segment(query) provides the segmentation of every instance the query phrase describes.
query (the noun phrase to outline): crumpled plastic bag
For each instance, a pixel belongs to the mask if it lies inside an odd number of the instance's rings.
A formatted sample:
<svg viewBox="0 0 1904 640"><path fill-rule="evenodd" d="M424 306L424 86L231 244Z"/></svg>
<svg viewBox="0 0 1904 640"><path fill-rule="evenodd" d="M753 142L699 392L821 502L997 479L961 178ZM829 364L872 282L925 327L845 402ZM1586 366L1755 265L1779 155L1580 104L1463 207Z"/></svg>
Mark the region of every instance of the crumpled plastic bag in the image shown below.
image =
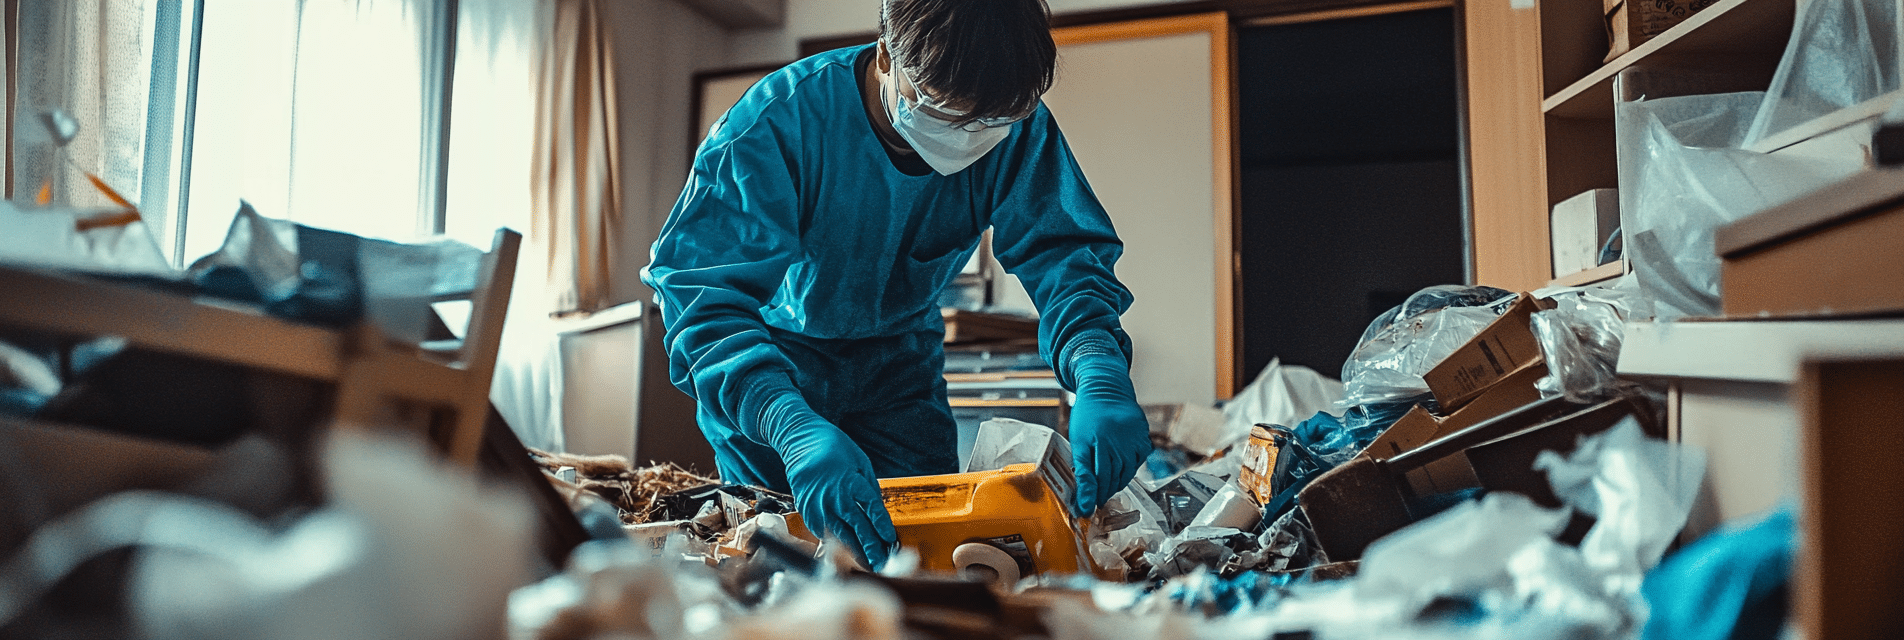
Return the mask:
<svg viewBox="0 0 1904 640"><path fill-rule="evenodd" d="M1536 384L1543 397L1565 396L1569 401L1585 404L1609 397L1615 392L1618 381L1616 369L1625 327L1624 294L1618 290L1598 288L1570 288L1558 290L1537 292L1537 296L1553 300L1556 308L1534 312L1530 319L1532 331L1541 347L1548 371Z"/></svg>
<svg viewBox="0 0 1904 640"><path fill-rule="evenodd" d="M1370 324L1343 368L1344 395L1335 405L1342 408L1374 403L1390 402L1430 392L1422 376L1472 338L1509 308L1516 299L1515 294L1490 287L1438 285L1425 288L1412 295L1401 305L1385 313Z"/></svg>
<svg viewBox="0 0 1904 640"><path fill-rule="evenodd" d="M749 607L729 596L715 570L701 562L683 560L684 541L678 538L670 542L670 552L657 556L590 542L576 549L565 572L516 591L509 598L510 637L526 640L580 640L592 638L690 639L724 639L779 638L805 640L899 639L902 606L893 594L866 581L841 581L821 562L819 574L809 575L783 571L764 578L767 593ZM737 570L745 573L751 562Z"/></svg>
<svg viewBox="0 0 1904 640"><path fill-rule="evenodd" d="M1165 528L1163 512L1143 489L1134 482L1116 493L1092 515L1088 532L1088 546L1094 560L1101 567L1126 572L1147 572L1149 567L1144 555L1155 551L1170 533Z"/></svg>
<svg viewBox="0 0 1904 640"><path fill-rule="evenodd" d="M1604 576L1608 592L1637 594L1645 572L1653 567L1684 526L1704 477L1706 458L1702 450L1646 437L1635 419L1628 417L1609 430L1583 439L1570 457L1544 450L1536 459L1533 468L1546 472L1557 496L1577 510L1600 519L1578 546L1587 565Z"/></svg>
<svg viewBox="0 0 1904 640"><path fill-rule="evenodd" d="M1289 425L1319 412L1340 413L1335 407L1335 401L1343 396L1343 383L1301 365L1282 365L1279 359L1272 359L1249 385L1223 404L1223 412L1232 432L1241 434L1238 439L1247 437L1249 428L1257 424Z"/></svg>
<svg viewBox="0 0 1904 640"><path fill-rule="evenodd" d="M290 523L265 523L222 503L176 494L142 491L116 493L40 527L0 572L0 627L37 594L86 559L123 546L137 549L125 592L136 635L153 640L239 638L457 638L500 637L505 627L501 608L510 590L528 581L533 548L529 505L513 491L481 487L466 470L436 461L418 442L332 429L323 457L330 504Z"/></svg>

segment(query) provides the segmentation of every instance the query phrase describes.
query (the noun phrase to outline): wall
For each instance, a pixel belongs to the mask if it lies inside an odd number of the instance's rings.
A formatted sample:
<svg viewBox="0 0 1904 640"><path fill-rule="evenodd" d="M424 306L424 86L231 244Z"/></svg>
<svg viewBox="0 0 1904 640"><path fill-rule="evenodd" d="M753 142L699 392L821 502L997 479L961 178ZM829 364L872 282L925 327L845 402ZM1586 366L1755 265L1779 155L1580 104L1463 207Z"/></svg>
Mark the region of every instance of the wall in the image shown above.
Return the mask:
<svg viewBox="0 0 1904 640"><path fill-rule="evenodd" d="M782 28L738 31L733 36L730 61L736 66L756 65L791 61L797 54L799 41L804 38L870 32L877 30L879 0L788 0L786 25ZM1046 0L1053 14L1058 14L1180 2L1186 0L1137 1L1124 0Z"/></svg>
<svg viewBox="0 0 1904 640"><path fill-rule="evenodd" d="M616 0L605 4L616 56L623 191L623 225L615 252L616 276L614 294L617 302L650 300L653 292L639 281L640 269L646 265L651 245L685 182L689 164L690 105L693 73L728 66L729 33L719 25L675 0Z"/></svg>

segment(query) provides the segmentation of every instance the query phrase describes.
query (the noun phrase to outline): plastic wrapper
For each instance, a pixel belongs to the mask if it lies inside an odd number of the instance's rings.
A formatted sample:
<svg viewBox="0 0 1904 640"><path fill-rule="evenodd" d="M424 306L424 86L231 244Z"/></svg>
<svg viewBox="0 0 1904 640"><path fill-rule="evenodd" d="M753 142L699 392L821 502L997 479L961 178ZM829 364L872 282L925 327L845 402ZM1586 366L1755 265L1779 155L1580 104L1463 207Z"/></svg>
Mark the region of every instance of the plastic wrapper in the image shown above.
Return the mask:
<svg viewBox="0 0 1904 640"><path fill-rule="evenodd" d="M1150 496L1134 483L1119 491L1093 514L1088 532L1090 552L1099 566L1113 569L1122 566L1127 573L1147 573L1149 566L1143 554L1154 552L1169 535L1165 528L1163 513Z"/></svg>
<svg viewBox="0 0 1904 640"><path fill-rule="evenodd" d="M1146 558L1153 568L1152 577L1165 578L1187 574L1201 568L1233 575L1242 569L1240 553L1256 550L1254 539L1243 531L1225 527L1191 526L1165 540L1155 553L1147 554Z"/></svg>
<svg viewBox="0 0 1904 640"><path fill-rule="evenodd" d="M1556 302L1555 308L1536 312L1530 317L1531 329L1542 349L1548 373L1535 384L1544 397L1565 396L1569 401L1585 404L1609 397L1614 392L1618 381L1616 368L1625 326L1623 296L1618 290L1585 288L1556 291L1544 296Z"/></svg>
<svg viewBox="0 0 1904 640"><path fill-rule="evenodd" d="M91 226L84 229L79 223L102 214L98 211L63 208L23 209L11 201L0 201L0 228L7 231L0 235L0 263L33 267L125 276L148 277L169 280L179 279L181 275L163 256L148 227L141 220L122 225Z"/></svg>
<svg viewBox="0 0 1904 640"><path fill-rule="evenodd" d="M1183 530L1226 483L1217 477L1194 471L1185 471L1152 492L1150 496L1161 510L1166 529L1173 533Z"/></svg>
<svg viewBox="0 0 1904 640"><path fill-rule="evenodd" d="M1319 412L1341 413L1333 404L1343 396L1343 383L1300 365L1282 365L1279 359L1273 359L1249 385L1223 404L1223 412L1233 431L1246 436L1250 427L1259 424L1290 425Z"/></svg>
<svg viewBox="0 0 1904 640"><path fill-rule="evenodd" d="M0 626L83 561L118 548L135 548L124 594L134 636L146 638L499 638L505 627L501 609L509 592L528 580L533 546L530 510L518 494L479 487L466 471L435 461L418 443L332 430L323 458L329 505L288 522L264 522L223 503L177 494L137 491L113 494L41 526L0 570Z"/></svg>
<svg viewBox="0 0 1904 640"><path fill-rule="evenodd" d="M1430 392L1422 376L1473 337L1512 305L1516 295L1496 288L1439 285L1426 288L1412 295L1401 305L1384 313L1369 325L1343 368L1343 396L1335 406L1346 408L1370 403L1389 402Z"/></svg>
<svg viewBox="0 0 1904 640"><path fill-rule="evenodd" d="M1300 510L1291 510L1285 512L1267 527L1258 538L1259 557L1249 564L1253 568L1265 571L1286 571L1327 564L1330 560L1320 547L1312 528Z"/></svg>
<svg viewBox="0 0 1904 640"><path fill-rule="evenodd" d="M1190 527L1205 526L1225 527L1248 531L1254 530L1261 520L1261 509L1248 494L1231 483L1225 483L1216 493L1190 523Z"/></svg>
<svg viewBox="0 0 1904 640"><path fill-rule="evenodd" d="M1757 112L1745 141L1750 144L1831 113L1884 95L1900 88L1900 43L1904 41L1898 3L1884 0L1814 0L1798 4L1800 13L1762 107Z"/></svg>
<svg viewBox="0 0 1904 640"><path fill-rule="evenodd" d="M1862 168L1862 157L1838 163L1746 151L1740 148L1764 94L1756 92L1676 97L1623 103L1616 106L1615 123L1623 234L1626 254L1635 274L1633 283L1640 295L1630 303L1633 318L1669 320L1687 316L1710 316L1718 313L1720 261L1712 245L1715 228L1837 181Z"/></svg>

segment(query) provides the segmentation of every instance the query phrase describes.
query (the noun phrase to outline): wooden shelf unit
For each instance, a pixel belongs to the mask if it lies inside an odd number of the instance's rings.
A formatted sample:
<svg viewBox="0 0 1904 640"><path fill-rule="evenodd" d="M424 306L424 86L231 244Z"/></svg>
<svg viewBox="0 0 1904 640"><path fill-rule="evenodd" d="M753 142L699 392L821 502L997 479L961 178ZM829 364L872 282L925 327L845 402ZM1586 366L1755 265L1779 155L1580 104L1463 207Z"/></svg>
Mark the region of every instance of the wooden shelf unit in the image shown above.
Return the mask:
<svg viewBox="0 0 1904 640"><path fill-rule="evenodd" d="M1648 66L1724 70L1752 81L1758 90L1767 88L1792 31L1797 0L1722 0L1653 39L1608 62L1601 2L1566 0L1518 8L1471 4L1466 15L1471 178L1476 283L1515 288L1535 287L1550 280L1548 219L1553 205L1592 188L1618 188L1614 132L1615 78L1626 69Z"/></svg>

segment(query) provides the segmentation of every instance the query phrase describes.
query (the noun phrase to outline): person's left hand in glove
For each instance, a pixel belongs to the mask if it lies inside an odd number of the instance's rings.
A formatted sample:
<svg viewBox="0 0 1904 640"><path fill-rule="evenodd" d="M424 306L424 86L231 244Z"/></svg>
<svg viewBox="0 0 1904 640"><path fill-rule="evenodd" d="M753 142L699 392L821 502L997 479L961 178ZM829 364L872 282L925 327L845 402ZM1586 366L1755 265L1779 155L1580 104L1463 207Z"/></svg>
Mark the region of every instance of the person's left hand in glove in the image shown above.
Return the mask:
<svg viewBox="0 0 1904 640"><path fill-rule="evenodd" d="M1137 402L1126 358L1107 333L1097 333L1078 337L1079 344L1070 349L1070 374L1077 398L1070 414L1069 428L1076 481L1073 510L1080 517L1089 515L1129 482L1152 450L1147 419Z"/></svg>

